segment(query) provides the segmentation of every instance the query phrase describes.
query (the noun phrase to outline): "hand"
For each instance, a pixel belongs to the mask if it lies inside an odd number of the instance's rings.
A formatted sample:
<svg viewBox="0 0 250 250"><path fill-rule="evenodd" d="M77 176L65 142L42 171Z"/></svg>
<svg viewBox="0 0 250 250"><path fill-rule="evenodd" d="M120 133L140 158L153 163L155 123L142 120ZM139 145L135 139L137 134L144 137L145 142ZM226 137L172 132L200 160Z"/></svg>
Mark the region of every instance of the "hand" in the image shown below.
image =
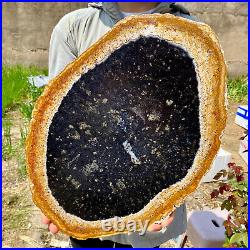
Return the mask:
<svg viewBox="0 0 250 250"><path fill-rule="evenodd" d="M156 222L149 227L148 230L148 231L152 232L156 232L162 230L162 228L163 228L169 225L173 222L174 218L174 214L172 212L166 219L161 222ZM51 233L55 234L59 232L59 230L56 225L53 224L46 216L42 214L42 223L48 225L48 228Z"/></svg>
<svg viewBox="0 0 250 250"><path fill-rule="evenodd" d="M59 230L56 225L55 225L50 221L52 220L49 220L46 216L42 214L42 223L49 226L48 227L48 228L51 233L55 234L59 232Z"/></svg>
<svg viewBox="0 0 250 250"><path fill-rule="evenodd" d="M169 225L173 222L174 218L174 216L173 211L167 218L162 221L159 222L155 222L155 223L149 226L148 231L152 232L156 232L162 230L162 228L163 228Z"/></svg>

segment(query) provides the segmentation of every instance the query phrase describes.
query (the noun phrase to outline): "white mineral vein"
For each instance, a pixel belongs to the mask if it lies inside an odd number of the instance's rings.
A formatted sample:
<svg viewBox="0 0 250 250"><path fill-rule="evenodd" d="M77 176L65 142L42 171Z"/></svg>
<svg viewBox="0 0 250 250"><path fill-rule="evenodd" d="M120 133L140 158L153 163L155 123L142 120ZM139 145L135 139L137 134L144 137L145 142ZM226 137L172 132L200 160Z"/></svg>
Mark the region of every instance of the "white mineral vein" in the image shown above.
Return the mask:
<svg viewBox="0 0 250 250"><path fill-rule="evenodd" d="M69 163L68 161L67 167L70 167L73 162L77 160L80 156L80 154L79 154L73 158Z"/></svg>
<svg viewBox="0 0 250 250"><path fill-rule="evenodd" d="M123 142L123 146L126 152L130 155L131 159L131 160L133 163L138 165L141 164L140 160L136 157L135 153L132 151L132 147L128 141L126 140L127 141Z"/></svg>

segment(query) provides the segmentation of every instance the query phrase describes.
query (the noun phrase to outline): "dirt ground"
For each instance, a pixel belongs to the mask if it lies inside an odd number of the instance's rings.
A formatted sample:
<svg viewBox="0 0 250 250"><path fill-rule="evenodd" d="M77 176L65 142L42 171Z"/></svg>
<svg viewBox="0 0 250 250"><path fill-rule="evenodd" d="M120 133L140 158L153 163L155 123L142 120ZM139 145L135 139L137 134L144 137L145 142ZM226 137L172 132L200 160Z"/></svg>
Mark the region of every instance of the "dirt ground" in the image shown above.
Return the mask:
<svg viewBox="0 0 250 250"><path fill-rule="evenodd" d="M2 161L2 172L3 182L2 186L3 190L3 219L3 247L15 248L26 247L28 248L33 247L68 247L68 237L60 233L53 235L49 233L46 227L40 223L41 219L39 210L33 205L26 176L21 178L18 172L18 163L20 159L15 158L8 161ZM247 173L247 166L240 156L238 155L239 139L243 134L244 129L243 129L234 123L235 115L238 104L234 103L229 103L227 127L222 138L222 148L232 153L232 160L243 167ZM216 187L217 183L213 182L214 183L202 183L196 191L186 199L186 203L188 211L189 212L193 210L200 210L219 207L221 201L212 201L210 198L211 191ZM14 126L11 130L11 135L14 141L20 137L19 128L22 122L19 114L15 112L10 116L12 117ZM192 247L192 246L188 239L184 247ZM170 247L169 243L165 243L162 247Z"/></svg>

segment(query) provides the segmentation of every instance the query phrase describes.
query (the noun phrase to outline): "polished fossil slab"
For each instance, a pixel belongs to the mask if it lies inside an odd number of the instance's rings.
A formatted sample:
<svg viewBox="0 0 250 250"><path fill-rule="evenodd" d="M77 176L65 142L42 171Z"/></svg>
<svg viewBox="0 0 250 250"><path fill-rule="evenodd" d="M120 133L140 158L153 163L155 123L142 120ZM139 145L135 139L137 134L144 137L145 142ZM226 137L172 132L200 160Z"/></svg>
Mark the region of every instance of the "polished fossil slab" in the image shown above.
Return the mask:
<svg viewBox="0 0 250 250"><path fill-rule="evenodd" d="M103 222L114 224L115 216L120 216L121 222L127 224L131 221L152 224L168 215L185 200L188 195L194 192L202 178L208 170L221 144L220 138L226 123L225 87L226 77L226 67L222 51L217 37L208 25L188 20L168 14L153 14L125 18L119 22L99 40L63 70L59 75L52 79L36 103L34 108L26 145L27 167L33 201L41 210L62 232L79 239L93 238L129 232L126 228L122 233L112 226L109 231L102 229Z"/></svg>
<svg viewBox="0 0 250 250"><path fill-rule="evenodd" d="M111 218L115 216L125 216L139 211L159 192L184 178L191 167L196 153L199 147L200 134L198 85L197 76L193 60L184 49L157 37L141 37L134 41L131 41L115 51L103 62L81 76L64 98L50 125L49 130L47 149L47 169L48 183L53 195L65 211L86 220L95 220Z"/></svg>

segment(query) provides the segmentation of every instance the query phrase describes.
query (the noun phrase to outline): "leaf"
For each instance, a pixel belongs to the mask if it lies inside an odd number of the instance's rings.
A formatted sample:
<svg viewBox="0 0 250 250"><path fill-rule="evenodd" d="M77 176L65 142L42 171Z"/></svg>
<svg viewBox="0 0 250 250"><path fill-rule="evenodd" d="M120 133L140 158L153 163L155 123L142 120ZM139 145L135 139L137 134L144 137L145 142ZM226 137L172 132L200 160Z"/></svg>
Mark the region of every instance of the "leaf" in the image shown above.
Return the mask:
<svg viewBox="0 0 250 250"><path fill-rule="evenodd" d="M234 178L234 174L231 172L229 172L228 175L228 180L230 180Z"/></svg>
<svg viewBox="0 0 250 250"><path fill-rule="evenodd" d="M242 232L240 233L235 233L230 239L230 244L237 243L239 246L243 244L242 243L246 246L249 244L247 244L248 236L247 232Z"/></svg>
<svg viewBox="0 0 250 250"><path fill-rule="evenodd" d="M225 244L224 242L223 247L228 248L230 244L229 238L226 234Z"/></svg>
<svg viewBox="0 0 250 250"><path fill-rule="evenodd" d="M243 242L246 248L248 248L248 236L247 232L246 232L243 237Z"/></svg>
<svg viewBox="0 0 250 250"><path fill-rule="evenodd" d="M229 184L225 184L224 187L225 192L226 191L230 191L231 186Z"/></svg>
<svg viewBox="0 0 250 250"><path fill-rule="evenodd" d="M224 191L229 191L230 189L230 185L226 183L222 183L219 188L219 191L222 195Z"/></svg>
<svg viewBox="0 0 250 250"><path fill-rule="evenodd" d="M232 228L228 227L226 227L226 235L229 237L231 237L233 233L233 232Z"/></svg>
<svg viewBox="0 0 250 250"><path fill-rule="evenodd" d="M244 184L243 182L242 184L238 185L238 189L241 191L245 191L246 193L247 189L247 188Z"/></svg>
<svg viewBox="0 0 250 250"><path fill-rule="evenodd" d="M229 197L228 195L228 200L230 201L234 201L236 199L234 195L230 195Z"/></svg>
<svg viewBox="0 0 250 250"><path fill-rule="evenodd" d="M224 169L222 170L221 171L223 175L223 177L226 177L228 174L228 172Z"/></svg>
<svg viewBox="0 0 250 250"><path fill-rule="evenodd" d="M234 169L235 174L239 175L242 174L242 169L243 171L242 167L238 166L237 165Z"/></svg>
<svg viewBox="0 0 250 250"><path fill-rule="evenodd" d="M215 180L219 180L223 175L223 173L219 172L212 178Z"/></svg>
<svg viewBox="0 0 250 250"><path fill-rule="evenodd" d="M234 178L229 181L229 182L231 186L233 189L237 189L238 183L236 180L236 178L235 180Z"/></svg>
<svg viewBox="0 0 250 250"><path fill-rule="evenodd" d="M225 192L230 192L228 197L222 202L221 207L222 210L225 209L229 211L228 219L223 223L225 230L226 240L223 246L231 248L237 248L248 247L248 234L246 231L248 227L248 188L247 177L243 176L244 174L242 166L238 166L234 163L229 164L229 170L225 172L221 171L216 175L214 179L219 179L222 175L227 177L227 181L219 182L218 189L214 189L211 194L211 198L217 198L221 194Z"/></svg>
<svg viewBox="0 0 250 250"><path fill-rule="evenodd" d="M244 180L244 176L242 175L238 175L237 177L236 175L237 182L240 182Z"/></svg>
<svg viewBox="0 0 250 250"><path fill-rule="evenodd" d="M224 203L221 204L221 208L222 210L225 209L229 211L232 209L233 205L231 201L230 200L226 200L222 202Z"/></svg>
<svg viewBox="0 0 250 250"><path fill-rule="evenodd" d="M222 194L223 194L224 190L223 186L222 186L220 187L219 188L219 193Z"/></svg>
<svg viewBox="0 0 250 250"><path fill-rule="evenodd" d="M236 166L236 164L232 162L230 162L229 164L228 162L228 167L231 168L235 166Z"/></svg>
<svg viewBox="0 0 250 250"><path fill-rule="evenodd" d="M212 199L215 198L217 198L219 194L219 191L217 190L212 190L214 191L210 194Z"/></svg>

